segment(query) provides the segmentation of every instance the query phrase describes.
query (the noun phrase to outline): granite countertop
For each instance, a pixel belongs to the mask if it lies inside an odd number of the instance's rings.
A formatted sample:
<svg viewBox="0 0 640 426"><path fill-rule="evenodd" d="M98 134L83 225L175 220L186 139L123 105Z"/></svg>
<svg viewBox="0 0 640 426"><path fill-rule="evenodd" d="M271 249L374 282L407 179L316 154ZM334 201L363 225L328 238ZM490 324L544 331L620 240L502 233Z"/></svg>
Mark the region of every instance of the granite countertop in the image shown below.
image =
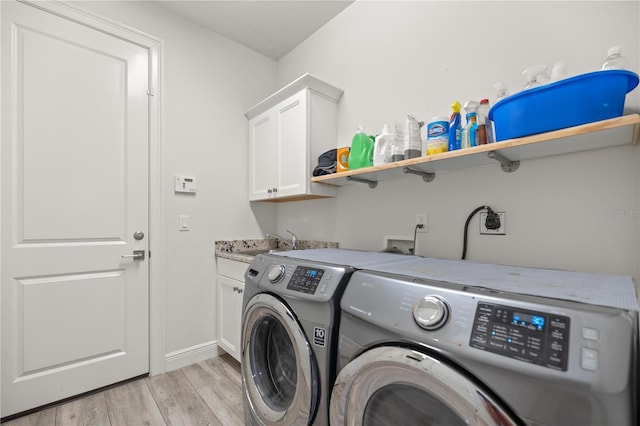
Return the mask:
<svg viewBox="0 0 640 426"><path fill-rule="evenodd" d="M288 250L289 247L277 239L271 238L269 239L226 240L219 241L215 241L215 256L248 263L251 263L255 256L240 252L248 250ZM338 243L334 242L307 240L297 240L298 250L322 248L338 248Z"/></svg>

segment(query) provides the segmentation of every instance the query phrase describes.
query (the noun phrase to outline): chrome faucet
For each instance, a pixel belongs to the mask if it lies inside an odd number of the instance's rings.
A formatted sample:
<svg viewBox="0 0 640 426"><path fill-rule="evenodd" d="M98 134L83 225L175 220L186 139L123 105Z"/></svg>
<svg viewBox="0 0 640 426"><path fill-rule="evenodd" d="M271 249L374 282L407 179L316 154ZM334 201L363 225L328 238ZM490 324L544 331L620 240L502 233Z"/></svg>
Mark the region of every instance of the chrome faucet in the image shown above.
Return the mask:
<svg viewBox="0 0 640 426"><path fill-rule="evenodd" d="M290 234L291 234L292 238L289 240L276 234L268 233L266 234L266 238L275 238L283 242L289 246L290 246L292 250L296 250L298 249L297 244L297 238L295 234L289 230L286 231Z"/></svg>

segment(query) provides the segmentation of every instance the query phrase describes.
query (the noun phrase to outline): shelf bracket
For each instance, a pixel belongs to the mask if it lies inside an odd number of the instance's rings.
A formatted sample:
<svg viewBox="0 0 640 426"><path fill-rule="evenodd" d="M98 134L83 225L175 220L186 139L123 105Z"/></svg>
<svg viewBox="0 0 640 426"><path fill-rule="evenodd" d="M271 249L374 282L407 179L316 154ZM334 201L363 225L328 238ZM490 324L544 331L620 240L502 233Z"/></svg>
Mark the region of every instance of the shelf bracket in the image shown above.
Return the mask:
<svg viewBox="0 0 640 426"><path fill-rule="evenodd" d="M436 174L434 173L425 172L411 169L408 167L404 167L403 170L404 173L422 176L422 177L425 182L432 182L435 178Z"/></svg>
<svg viewBox="0 0 640 426"><path fill-rule="evenodd" d="M520 162L519 160L515 161L510 160L501 154L495 151L491 151L487 153L488 157L497 161L501 163L501 168L504 172L508 173L515 172L519 168Z"/></svg>
<svg viewBox="0 0 640 426"><path fill-rule="evenodd" d="M356 182L368 184L368 186L372 189L376 188L378 183L377 181L374 181L361 178L357 178L352 176L346 176L347 180Z"/></svg>

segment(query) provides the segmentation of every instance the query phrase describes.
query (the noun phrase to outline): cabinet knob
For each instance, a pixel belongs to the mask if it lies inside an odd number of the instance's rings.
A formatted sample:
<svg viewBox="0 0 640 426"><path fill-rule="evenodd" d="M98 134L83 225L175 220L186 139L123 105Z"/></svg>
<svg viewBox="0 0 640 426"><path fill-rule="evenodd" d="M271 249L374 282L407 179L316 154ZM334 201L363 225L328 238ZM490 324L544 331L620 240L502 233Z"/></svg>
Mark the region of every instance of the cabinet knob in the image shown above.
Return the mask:
<svg viewBox="0 0 640 426"><path fill-rule="evenodd" d="M267 192L270 194L273 192L272 189L268 189Z"/></svg>
<svg viewBox="0 0 640 426"><path fill-rule="evenodd" d="M273 190L274 194L275 193L279 190L278 189L274 187Z"/></svg>

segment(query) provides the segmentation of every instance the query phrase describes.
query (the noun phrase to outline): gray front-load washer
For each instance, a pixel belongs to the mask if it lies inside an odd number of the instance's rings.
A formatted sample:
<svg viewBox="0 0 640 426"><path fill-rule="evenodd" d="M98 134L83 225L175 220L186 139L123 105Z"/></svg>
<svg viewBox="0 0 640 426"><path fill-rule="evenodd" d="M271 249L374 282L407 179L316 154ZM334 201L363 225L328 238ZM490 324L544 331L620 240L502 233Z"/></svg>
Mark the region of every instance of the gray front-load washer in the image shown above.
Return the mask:
<svg viewBox="0 0 640 426"><path fill-rule="evenodd" d="M369 426L386 425L463 425L628 426L637 424L638 312L634 284L630 277L610 276L417 258L411 262L382 268L377 271L357 271L352 275L341 301L342 314L339 336L339 371L331 397L330 421L332 426L361 424Z"/></svg>
<svg viewBox="0 0 640 426"><path fill-rule="evenodd" d="M241 346L242 354L241 362L245 423L249 425L328 425L329 398L336 372L338 320L340 312L339 299L353 271L350 267L307 260L295 259L271 254L257 256L245 274Z"/></svg>

